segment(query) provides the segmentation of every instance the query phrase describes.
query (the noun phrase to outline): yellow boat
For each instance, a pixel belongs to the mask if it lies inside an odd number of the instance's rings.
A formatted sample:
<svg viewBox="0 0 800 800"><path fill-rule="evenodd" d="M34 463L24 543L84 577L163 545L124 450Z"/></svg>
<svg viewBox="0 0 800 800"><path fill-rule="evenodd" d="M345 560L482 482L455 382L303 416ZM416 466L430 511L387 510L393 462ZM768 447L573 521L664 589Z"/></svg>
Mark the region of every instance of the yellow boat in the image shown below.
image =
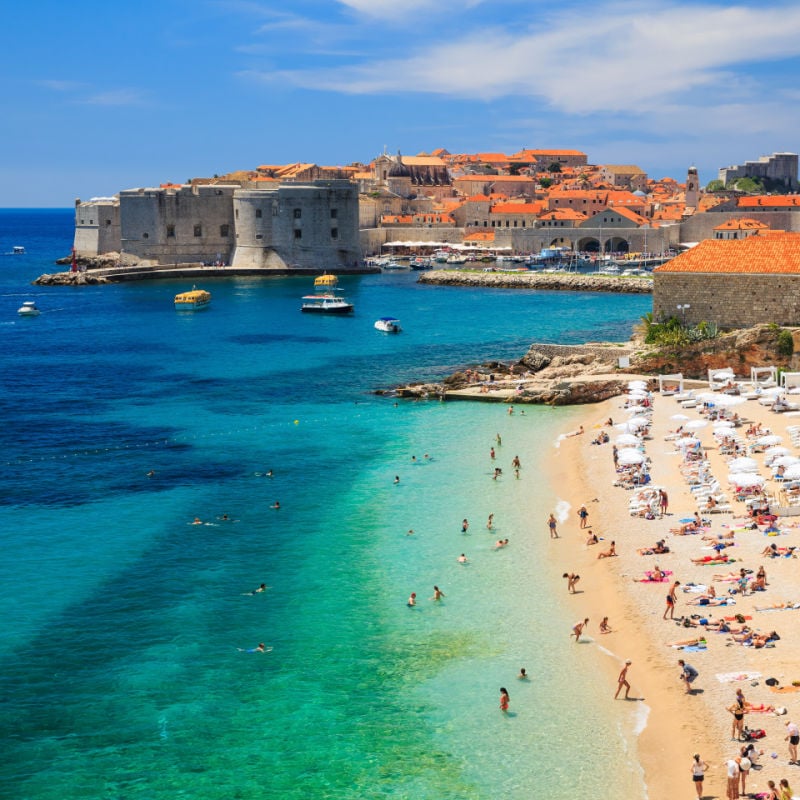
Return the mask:
<svg viewBox="0 0 800 800"><path fill-rule="evenodd" d="M327 291L334 289L338 286L338 280L337 276L326 273L315 278L314 283L315 290L320 291L322 290Z"/></svg>
<svg viewBox="0 0 800 800"><path fill-rule="evenodd" d="M193 290L177 294L174 299L175 309L191 311L198 310L207 307L211 301L211 296L210 292L193 287Z"/></svg>

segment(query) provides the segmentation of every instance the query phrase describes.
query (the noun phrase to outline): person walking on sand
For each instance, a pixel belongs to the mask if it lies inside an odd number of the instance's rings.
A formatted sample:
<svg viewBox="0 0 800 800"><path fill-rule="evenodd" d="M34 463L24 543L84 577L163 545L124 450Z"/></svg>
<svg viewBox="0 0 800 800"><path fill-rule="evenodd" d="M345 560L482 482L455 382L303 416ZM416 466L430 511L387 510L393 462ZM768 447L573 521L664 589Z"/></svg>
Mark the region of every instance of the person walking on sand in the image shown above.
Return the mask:
<svg viewBox="0 0 800 800"><path fill-rule="evenodd" d="M698 676L699 674L695 668L688 664L681 658L678 662L682 669L681 673L679 677L684 682L686 689L686 694L691 694L693 690L692 690L691 685Z"/></svg>
<svg viewBox="0 0 800 800"><path fill-rule="evenodd" d="M568 592L572 594L576 593L575 588L577 583L580 579L580 576L574 573L565 573L561 576L567 580L567 584Z"/></svg>
<svg viewBox="0 0 800 800"><path fill-rule="evenodd" d="M581 505L577 513L580 519L580 528L583 529L587 527L588 511L585 505Z"/></svg>
<svg viewBox="0 0 800 800"><path fill-rule="evenodd" d="M787 736L785 737L785 741L788 741L789 757L789 764L797 764L797 747L800 742L800 729L796 723L789 721L786 725Z"/></svg>
<svg viewBox="0 0 800 800"><path fill-rule="evenodd" d="M613 699L617 699L619 694L623 687L625 688L625 699L629 699L630 684L627 679L627 673L632 663L630 660L626 660L624 665L619 674L618 679L618 686Z"/></svg>
<svg viewBox="0 0 800 800"><path fill-rule="evenodd" d="M499 706L502 712L507 713L509 709L510 699L507 689L504 687L500 687L500 702Z"/></svg>
<svg viewBox="0 0 800 800"><path fill-rule="evenodd" d="M570 637L574 635L576 642L577 644L580 640L581 635L588 624L590 618L585 618L583 622L579 622L574 625Z"/></svg>
<svg viewBox="0 0 800 800"><path fill-rule="evenodd" d="M669 613L669 619L674 619L674 611L677 600L676 594L677 588L680 584L680 581L675 581L670 588L666 598L666 607L662 618L666 620Z"/></svg>
<svg viewBox="0 0 800 800"><path fill-rule="evenodd" d="M747 792L746 789L746 785L749 772L752 767L752 762L748 756L746 747L742 747L740 753L739 770L740 768L740 794L746 796Z"/></svg>
<svg viewBox="0 0 800 800"><path fill-rule="evenodd" d="M548 521L548 525L550 533L550 538L559 538L557 531L557 521L553 513L550 513Z"/></svg>
<svg viewBox="0 0 800 800"><path fill-rule="evenodd" d="M692 779L694 783L698 798L703 797L703 784L705 771L708 770L709 766L706 762L701 759L699 754L694 754L691 768L692 772Z"/></svg>
<svg viewBox="0 0 800 800"><path fill-rule="evenodd" d="M668 496L666 491L662 489L663 490L659 490L659 502L660 512L662 517L667 514L668 504Z"/></svg>

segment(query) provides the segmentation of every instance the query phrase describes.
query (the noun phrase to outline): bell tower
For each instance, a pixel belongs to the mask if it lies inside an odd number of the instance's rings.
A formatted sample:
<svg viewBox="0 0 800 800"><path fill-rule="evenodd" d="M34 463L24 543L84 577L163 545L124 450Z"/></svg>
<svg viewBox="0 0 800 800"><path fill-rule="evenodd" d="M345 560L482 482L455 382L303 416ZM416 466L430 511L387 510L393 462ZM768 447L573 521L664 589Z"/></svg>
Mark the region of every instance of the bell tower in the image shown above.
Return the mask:
<svg viewBox="0 0 800 800"><path fill-rule="evenodd" d="M686 208L697 208L699 200L699 183L697 169L695 166L690 166L687 175L685 193L685 204Z"/></svg>

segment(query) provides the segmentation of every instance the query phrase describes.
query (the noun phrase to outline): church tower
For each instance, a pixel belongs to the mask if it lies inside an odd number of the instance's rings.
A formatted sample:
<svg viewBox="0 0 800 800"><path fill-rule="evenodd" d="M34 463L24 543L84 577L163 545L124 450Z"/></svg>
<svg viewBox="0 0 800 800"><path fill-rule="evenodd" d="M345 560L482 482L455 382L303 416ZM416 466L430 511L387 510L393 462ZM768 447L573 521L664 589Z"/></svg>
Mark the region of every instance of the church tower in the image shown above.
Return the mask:
<svg viewBox="0 0 800 800"><path fill-rule="evenodd" d="M697 169L695 166L690 166L687 175L685 193L685 207L696 209L699 201L699 183Z"/></svg>

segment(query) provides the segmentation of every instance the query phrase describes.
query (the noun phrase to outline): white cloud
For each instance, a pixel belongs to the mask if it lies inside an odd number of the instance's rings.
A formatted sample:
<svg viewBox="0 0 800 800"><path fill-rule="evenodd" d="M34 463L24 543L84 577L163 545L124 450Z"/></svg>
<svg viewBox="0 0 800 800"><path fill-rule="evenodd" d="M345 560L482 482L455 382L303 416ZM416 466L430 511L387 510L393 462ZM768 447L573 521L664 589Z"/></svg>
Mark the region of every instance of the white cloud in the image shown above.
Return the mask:
<svg viewBox="0 0 800 800"><path fill-rule="evenodd" d="M557 13L548 18L538 17L535 25L508 30L500 26L467 32L457 39L451 26L447 39L440 35L408 57L381 59L322 70L285 70L262 76L265 80L278 79L301 87L357 94L424 92L454 97L492 99L515 95L539 98L552 108L571 114L606 112L645 114L665 103L698 90L715 93L719 98L739 96L749 85L740 85L734 70L746 70L750 64L800 56L800 7L789 5L719 7L714 5L674 4L653 8L648 4L614 3L593 7L591 15L569 11ZM395 0L339 0L355 10L376 15L390 13ZM417 10L429 6L429 0L410 0ZM459 22L467 31L469 15Z"/></svg>
<svg viewBox="0 0 800 800"><path fill-rule="evenodd" d="M85 84L73 81L53 79L42 80L36 81L37 84L53 91L66 93L76 91L84 87Z"/></svg>
<svg viewBox="0 0 800 800"><path fill-rule="evenodd" d="M479 5L483 0L338 0L339 3L356 12L366 17L389 20L409 19L419 21L419 16L421 12L440 14L449 11L469 9Z"/></svg>

